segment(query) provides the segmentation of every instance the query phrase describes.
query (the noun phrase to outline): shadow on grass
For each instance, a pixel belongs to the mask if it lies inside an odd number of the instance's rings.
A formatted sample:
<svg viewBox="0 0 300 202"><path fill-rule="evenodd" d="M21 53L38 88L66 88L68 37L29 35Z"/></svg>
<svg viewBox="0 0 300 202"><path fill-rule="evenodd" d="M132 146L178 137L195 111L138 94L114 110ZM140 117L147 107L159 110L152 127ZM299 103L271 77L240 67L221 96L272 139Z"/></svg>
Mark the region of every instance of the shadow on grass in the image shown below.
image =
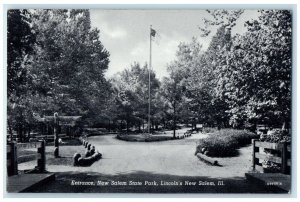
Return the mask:
<svg viewBox="0 0 300 202"><path fill-rule="evenodd" d="M64 172L56 173L56 181L43 185L36 189L28 192L46 193L273 193L272 190L265 189L265 187L250 183L246 179L241 177L225 178L213 178L205 176L182 176L163 174L156 174L151 172L138 171L131 173L122 173L115 175L107 175L96 173L68 172ZM72 182L92 182L92 185L72 185ZM130 181L135 182L139 182L143 185L129 185ZM103 183L107 182L107 185L103 186L97 185L100 181ZM151 185L155 181L157 185ZM149 185L144 185L148 182L149 182ZM119 181L119 185L112 185L114 184L118 184Z"/></svg>

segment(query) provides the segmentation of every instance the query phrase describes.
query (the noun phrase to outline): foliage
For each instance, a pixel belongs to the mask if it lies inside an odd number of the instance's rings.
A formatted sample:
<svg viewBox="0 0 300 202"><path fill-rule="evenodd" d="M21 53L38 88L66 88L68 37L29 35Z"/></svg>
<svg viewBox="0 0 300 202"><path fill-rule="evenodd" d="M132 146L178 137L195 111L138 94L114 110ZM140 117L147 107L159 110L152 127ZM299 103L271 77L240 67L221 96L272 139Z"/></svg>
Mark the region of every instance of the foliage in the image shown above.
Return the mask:
<svg viewBox="0 0 300 202"><path fill-rule="evenodd" d="M102 110L97 107L103 105L109 86L104 77L104 72L107 68L109 62L108 58L109 54L104 48L99 39L99 30L95 29L91 29L89 11L85 10L36 10L33 22L33 28L37 34L37 40L35 48L36 52L33 59L34 65L29 67L32 80L36 90L40 93L47 97L51 104L45 109L45 113L56 111L73 115L73 114L94 115Z"/></svg>
<svg viewBox="0 0 300 202"><path fill-rule="evenodd" d="M208 127L204 127L202 132L205 133L214 133L219 129L216 128Z"/></svg>
<svg viewBox="0 0 300 202"><path fill-rule="evenodd" d="M17 131L20 139L23 139L24 129L25 127L29 127L28 123L33 120L30 111L32 108L32 101L34 101L34 96L32 96L28 82L30 81L27 76L28 70L26 67L30 62L30 56L33 51L33 45L35 42L35 36L31 29L30 25L31 21L30 22L31 14L25 9L23 10L8 10L7 17L8 21L7 26L8 27L7 32L7 95L8 101L7 105L8 119L8 126L9 132L12 137L13 133L13 129ZM28 97L30 99L25 99Z"/></svg>
<svg viewBox="0 0 300 202"><path fill-rule="evenodd" d="M132 142L147 142L162 141L173 140L175 139L169 136L160 135L150 136L146 136L143 134L129 134L123 135L119 134L115 137L121 140Z"/></svg>
<svg viewBox="0 0 300 202"><path fill-rule="evenodd" d="M165 113L170 116L169 117L170 122L171 120L173 132L173 136L175 139L175 135L177 126L177 122L179 121L179 116L180 118L183 111L184 113L184 107L186 103L185 91L185 87L182 82L181 77L181 76L178 72L173 69L177 67L177 65L175 64L171 64L168 68L171 73L169 78L165 77L163 80L161 88L160 94L164 100L164 104L166 111Z"/></svg>
<svg viewBox="0 0 300 202"><path fill-rule="evenodd" d="M208 138L202 139L200 141L198 146L197 147L197 153L202 152L200 153L204 153L209 156L216 157L222 157L233 156L237 154L237 150L238 148L246 145L251 143L251 140L257 137L257 135L251 132L245 130L227 129L222 129L220 130L215 132L211 134Z"/></svg>
<svg viewBox="0 0 300 202"><path fill-rule="evenodd" d="M228 48L230 45L230 33L225 32L224 25L218 29L218 30L215 36L213 37L209 47L204 53L202 47L196 38L193 38L191 43L181 43L178 47L176 60L172 63L172 75L178 75L178 82L184 90L184 93L182 93L185 106L184 109L188 109L189 113L185 113L183 117L188 120L200 123L205 123L211 126L215 126L216 125L225 127L228 126L228 116L226 112L228 108L227 103L220 99L216 92L217 81L216 74L218 70L216 65L219 57L218 52L224 47Z"/></svg>
<svg viewBox="0 0 300 202"><path fill-rule="evenodd" d="M209 19L205 18L203 19L204 23L204 28L200 27L199 28L201 32L201 36L204 37L208 36L211 32L210 27L217 26L223 26L229 29L235 26L237 21L243 13L244 11L240 9L236 10L226 10L222 9L220 10L216 9L214 10L206 10L211 16L211 18Z"/></svg>
<svg viewBox="0 0 300 202"><path fill-rule="evenodd" d="M276 129L269 131L268 134L262 134L260 137L260 141L275 143L282 143L286 142L287 143L291 143L291 136L288 130L285 130ZM267 157L262 163L265 172L280 172L281 168L281 164L270 161L269 161ZM268 154L269 155L276 156L281 155L281 152L279 151L268 149L264 149L264 152Z"/></svg>
<svg viewBox="0 0 300 202"><path fill-rule="evenodd" d="M35 41L35 36L30 27L30 20L31 14L25 9L23 10L8 10L7 17L8 20L7 25L7 60L7 83L8 99L14 99L13 96L19 96L24 90L27 80L26 76L27 70L25 67L28 62L28 55L32 53L32 48Z"/></svg>
<svg viewBox="0 0 300 202"><path fill-rule="evenodd" d="M237 35L233 38L230 50L222 50L221 54L224 58L219 61L218 88L219 96L226 100L230 107L229 113L231 117L231 123L237 126L242 124L246 120L251 120L269 123L277 123L286 124L290 121L291 66L291 16L290 11L282 10L261 10L259 20L252 21L246 23L248 30L244 35Z"/></svg>
<svg viewBox="0 0 300 202"><path fill-rule="evenodd" d="M126 122L127 130L129 130L130 125L136 125L140 127L148 118L148 114L149 92L148 90L149 86L148 80L149 74L149 70L147 65L141 68L139 63L134 63L130 69L126 69L114 77L115 78L111 80L114 92L114 99L112 103L115 107L115 120L123 120ZM160 83L156 77L155 73L152 70L150 73L151 84L150 89L151 87L151 116L153 117L156 112L155 102L153 101L158 91Z"/></svg>
<svg viewBox="0 0 300 202"><path fill-rule="evenodd" d="M101 119L102 109L108 99L109 95L110 84L104 79L104 73L108 66L109 60L109 53L103 46L99 38L99 30L91 28L89 10L78 10L67 9L63 10L10 10L8 13L8 85L8 95L9 99L8 108L9 123L19 123L28 124L33 122L32 115L34 112L41 115L53 115L54 111L60 114L75 115L81 115L85 117L93 117L93 119ZM11 125L15 131L16 126Z"/></svg>
<svg viewBox="0 0 300 202"><path fill-rule="evenodd" d="M291 137L288 131L286 130L282 130L276 129L267 134L262 134L260 137L260 141L275 143L280 143L285 142L290 143L291 141Z"/></svg>
<svg viewBox="0 0 300 202"><path fill-rule="evenodd" d="M243 13L243 10L207 10L211 17L204 20L205 27L199 30L206 37L213 26L217 28L207 49L203 49L199 39L193 37L190 43L180 42L175 59L168 64L169 76L159 81L153 71L150 72L151 82L151 126L162 124L166 127L173 128L174 136L178 123L192 124L194 128L198 122L210 127L226 128L228 127L243 128L247 125L262 123L275 126L282 125L284 129L289 127L291 108L291 61L292 45L291 12L287 10L258 10L259 18L245 22L246 32L233 35L231 30ZM113 126L126 124L126 128L137 127L141 130L148 118L148 79L149 71L147 65L141 66L136 62L128 69L121 72L109 81L103 77L109 63L109 53L104 47L99 38L100 31L91 27L89 10L62 9L64 10L8 10L8 122L9 130L19 130L21 135L23 129L33 123L32 112L51 116L54 112L71 115L82 115L87 123L92 125L98 122L113 122ZM221 135L214 135L207 140L206 144L213 148L217 144L221 147L214 153L227 152L228 148L246 144L251 136L243 132L223 131ZM269 141L277 140L278 136Z"/></svg>

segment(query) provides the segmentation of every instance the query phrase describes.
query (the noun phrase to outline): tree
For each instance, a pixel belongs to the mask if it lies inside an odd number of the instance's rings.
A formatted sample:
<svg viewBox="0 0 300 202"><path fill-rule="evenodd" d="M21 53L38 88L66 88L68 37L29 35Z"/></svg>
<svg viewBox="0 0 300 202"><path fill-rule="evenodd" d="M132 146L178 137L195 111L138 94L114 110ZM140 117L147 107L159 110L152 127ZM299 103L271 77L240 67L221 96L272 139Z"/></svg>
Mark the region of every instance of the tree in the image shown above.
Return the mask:
<svg viewBox="0 0 300 202"><path fill-rule="evenodd" d="M204 123L212 126L216 125L226 127L228 121L228 117L226 113L227 107L225 101L218 98L216 91L217 80L216 73L218 70L219 55L218 54L223 47L229 48L231 41L230 32L225 31L225 27L221 26L218 30L215 36L214 35L208 49L204 52L201 45L196 38L192 39L191 43L181 43L178 48L176 59L172 64L172 73L177 75L179 84L184 90L184 103L183 103L185 111L181 116L183 118L188 122L192 122L192 124L195 128L197 122Z"/></svg>
<svg viewBox="0 0 300 202"><path fill-rule="evenodd" d="M37 42L35 48L34 65L30 66L30 74L37 92L44 95L53 104L45 106L43 113L47 113L51 114L56 111L62 114L70 114L68 115L80 114L87 117L92 116L96 118L98 114L101 114L101 107L108 96L109 85L104 77L104 71L108 68L109 58L109 54L102 44L99 38L99 30L95 29L91 29L89 10L36 10L33 26L37 33Z"/></svg>
<svg viewBox="0 0 300 202"><path fill-rule="evenodd" d="M260 19L246 22L248 30L244 35L238 35L234 37L230 51L223 51L223 64L220 69L218 90L223 95L230 107L231 122L236 125L241 125L245 120L257 122L264 122L270 124L278 125L277 122L280 121L283 127L290 122L291 86L291 49L292 45L291 36L291 13L287 10L260 10Z"/></svg>
<svg viewBox="0 0 300 202"><path fill-rule="evenodd" d="M178 73L172 69L176 67L175 63L169 65L168 69L170 73L170 77L164 77L163 81L162 82L160 95L164 98L165 101L164 104L167 108L166 114L170 116L172 118L171 122L172 122L173 135L174 139L176 137L176 133L177 123L179 121L180 113L182 112L185 101L184 90L184 85L182 85L180 78L180 74L176 74Z"/></svg>
<svg viewBox="0 0 300 202"><path fill-rule="evenodd" d="M208 36L211 32L211 30L210 28L215 26L219 27L223 26L226 29L230 29L236 25L236 22L240 17L243 13L245 11L240 9L236 10L232 10L217 9L213 10L205 10L210 14L211 18L210 19L206 18L203 19L204 23L204 29L203 27L199 27L199 28L201 32L201 36L204 37Z"/></svg>
<svg viewBox="0 0 300 202"><path fill-rule="evenodd" d="M209 104L207 108L210 115L207 116L208 120L210 120L211 125L215 125L215 124L219 127L227 127L229 119L227 113L228 105L218 91L217 87L219 80L218 76L220 72L222 65L224 65L224 55L230 48L232 43L231 32L231 25L226 24L220 26L217 31L215 35L213 36L209 46L203 57L202 61L205 61L202 64L206 71L203 75L207 83L207 87L206 93L210 100Z"/></svg>
<svg viewBox="0 0 300 202"><path fill-rule="evenodd" d="M35 41L35 35L32 31L30 27L30 23L31 23L30 19L31 15L26 9L22 10L8 10L7 17L7 65L8 63L7 70L7 79L8 95L9 99L13 94L17 95L21 94L22 88L26 82L26 74L27 72L25 66L28 60L28 55L32 53L33 49L33 45Z"/></svg>
<svg viewBox="0 0 300 202"><path fill-rule="evenodd" d="M126 69L120 73L112 80L112 84L114 89L115 95L115 104L118 110L118 118L125 121L127 130L128 132L131 125L138 125L139 129L141 129L141 125L147 120L148 116L148 102L149 98L148 89L148 76L149 72L147 64L142 69L139 63L135 63L129 68L131 69ZM151 98L153 99L158 90L160 84L153 71L150 72L151 84ZM153 101L151 115L153 116L155 112L155 106Z"/></svg>
<svg viewBox="0 0 300 202"><path fill-rule="evenodd" d="M32 10L28 11L18 10L11 10L8 14L8 49L9 53L8 76L8 92L10 101L8 105L8 114L10 118L19 124L23 122L31 123L33 112L43 115L53 115L54 111L60 114L77 115L82 115L84 118L89 117L95 119L103 119L105 111L104 107L110 98L110 85L104 77L104 72L108 68L109 60L109 53L103 46L99 37L100 30L91 28L90 15L88 10L78 10ZM14 106L19 106L18 113L13 112Z"/></svg>
<svg viewBox="0 0 300 202"><path fill-rule="evenodd" d="M13 130L14 127L16 129L20 140L23 140L25 127L28 127L29 120L28 113L31 108L32 103L25 99L31 96L30 89L28 85L28 81L27 72L26 66L30 63L30 55L33 51L32 47L35 42L35 33L32 32L30 25L31 21L30 20L31 16L29 12L25 10L8 10L7 17L7 77L7 90L8 104L7 108L8 116L8 125L9 131L12 140Z"/></svg>

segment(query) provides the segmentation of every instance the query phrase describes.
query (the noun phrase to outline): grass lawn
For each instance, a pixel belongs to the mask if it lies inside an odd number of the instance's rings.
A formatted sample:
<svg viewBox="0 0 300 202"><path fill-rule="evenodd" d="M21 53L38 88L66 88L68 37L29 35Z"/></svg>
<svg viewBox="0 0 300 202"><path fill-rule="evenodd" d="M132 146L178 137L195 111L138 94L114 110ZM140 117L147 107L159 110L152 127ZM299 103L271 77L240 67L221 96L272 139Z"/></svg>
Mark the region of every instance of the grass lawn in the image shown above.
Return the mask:
<svg viewBox="0 0 300 202"><path fill-rule="evenodd" d="M54 147L53 143L47 143L46 150L46 168L50 166L60 165L67 166L72 166L73 164L73 156L75 153L79 153L82 155L86 154L85 153L85 149L78 139L71 139L67 140L64 140L66 144L61 144L59 148L59 152L60 158L55 158L54 155ZM29 170L34 168L37 164L37 160L35 159L36 157L35 158L20 162L19 166L18 164L18 169L21 170ZM36 148L33 148L28 151L25 153L29 152L32 154L36 154Z"/></svg>

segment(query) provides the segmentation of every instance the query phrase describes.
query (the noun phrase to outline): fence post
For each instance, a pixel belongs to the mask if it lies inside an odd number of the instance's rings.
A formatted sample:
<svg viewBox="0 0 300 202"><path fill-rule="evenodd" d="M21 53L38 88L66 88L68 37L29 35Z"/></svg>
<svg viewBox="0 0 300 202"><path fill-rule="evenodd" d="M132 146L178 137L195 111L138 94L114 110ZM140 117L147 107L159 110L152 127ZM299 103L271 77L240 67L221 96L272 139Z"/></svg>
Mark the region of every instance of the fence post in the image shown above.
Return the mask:
<svg viewBox="0 0 300 202"><path fill-rule="evenodd" d="M7 153L7 170L8 176L17 175L18 173L18 169L17 152L17 147L16 143L13 142L9 144L8 147L10 147L10 151L8 152Z"/></svg>
<svg viewBox="0 0 300 202"><path fill-rule="evenodd" d="M281 171L283 174L287 174L287 143L285 142L282 143L281 159L282 160L281 165Z"/></svg>
<svg viewBox="0 0 300 202"><path fill-rule="evenodd" d="M252 165L253 171L255 171L255 165L257 164L257 160L255 156L255 153L258 152L259 152L259 148L255 146L255 144L257 140L258 139L252 139L253 150L253 154Z"/></svg>
<svg viewBox="0 0 300 202"><path fill-rule="evenodd" d="M39 143L41 143L37 150L37 153L40 154L37 160L37 169L42 172L46 170L46 163L45 148L45 142L44 140Z"/></svg>

